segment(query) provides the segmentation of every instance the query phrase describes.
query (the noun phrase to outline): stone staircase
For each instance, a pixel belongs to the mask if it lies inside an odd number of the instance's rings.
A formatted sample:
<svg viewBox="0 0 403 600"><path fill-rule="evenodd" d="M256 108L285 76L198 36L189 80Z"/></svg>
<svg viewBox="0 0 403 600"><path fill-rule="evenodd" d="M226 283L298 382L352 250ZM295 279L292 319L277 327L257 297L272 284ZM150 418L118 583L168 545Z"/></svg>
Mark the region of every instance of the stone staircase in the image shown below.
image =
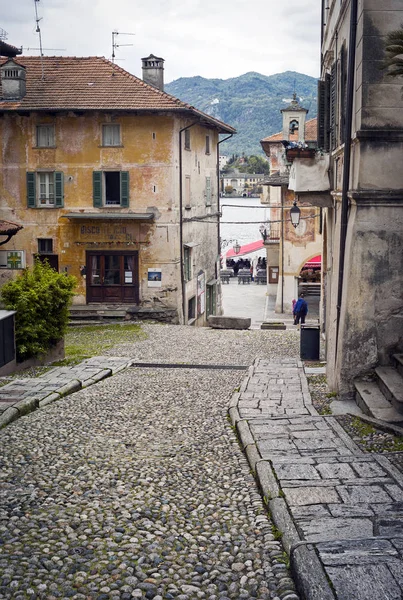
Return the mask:
<svg viewBox="0 0 403 600"><path fill-rule="evenodd" d="M403 426L403 354L395 354L392 358L392 366L380 366L375 369L373 377L363 378L355 380L355 396L357 405L362 409L364 413L372 417L386 422Z"/></svg>
<svg viewBox="0 0 403 600"><path fill-rule="evenodd" d="M126 309L121 306L101 304L90 304L86 305L72 305L70 308L70 314L69 325L78 325L110 322L123 321L126 319Z"/></svg>

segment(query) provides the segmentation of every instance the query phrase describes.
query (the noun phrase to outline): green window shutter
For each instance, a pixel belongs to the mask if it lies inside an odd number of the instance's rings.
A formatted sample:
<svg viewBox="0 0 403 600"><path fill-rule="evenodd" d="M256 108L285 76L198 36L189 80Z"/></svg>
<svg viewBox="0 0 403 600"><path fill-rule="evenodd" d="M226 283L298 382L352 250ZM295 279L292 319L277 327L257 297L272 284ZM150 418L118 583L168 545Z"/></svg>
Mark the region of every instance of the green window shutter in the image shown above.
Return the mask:
<svg viewBox="0 0 403 600"><path fill-rule="evenodd" d="M55 172L54 175L54 179L55 201L55 208L59 208L63 207L64 203L64 187L63 172Z"/></svg>
<svg viewBox="0 0 403 600"><path fill-rule="evenodd" d="M120 174L120 188L121 194L120 203L122 207L128 207L129 205L129 172L123 171Z"/></svg>
<svg viewBox="0 0 403 600"><path fill-rule="evenodd" d="M102 207L102 171L94 171L93 174L93 206L96 207Z"/></svg>
<svg viewBox="0 0 403 600"><path fill-rule="evenodd" d="M27 207L30 208L35 208L36 206L36 176L35 172L27 172L26 176L27 182Z"/></svg>

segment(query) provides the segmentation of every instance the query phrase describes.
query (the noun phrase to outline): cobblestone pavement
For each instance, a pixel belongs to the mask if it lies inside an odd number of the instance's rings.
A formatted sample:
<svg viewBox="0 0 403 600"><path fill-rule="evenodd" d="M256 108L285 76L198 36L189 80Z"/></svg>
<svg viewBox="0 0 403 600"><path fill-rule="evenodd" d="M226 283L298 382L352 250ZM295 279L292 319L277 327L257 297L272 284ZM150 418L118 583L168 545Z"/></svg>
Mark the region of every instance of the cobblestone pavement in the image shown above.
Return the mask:
<svg viewBox="0 0 403 600"><path fill-rule="evenodd" d="M0 432L0 598L96 600L142 598L189 600L265 599L297 600L277 532L273 530L247 462L226 417L229 399L246 375L245 371L204 369L130 368L14 421ZM115 349L116 355L138 361L250 365L256 356L296 355L299 337L293 332L214 332L189 328L145 325L149 339L134 345L126 344Z"/></svg>
<svg viewBox="0 0 403 600"><path fill-rule="evenodd" d="M257 360L237 393L233 394L230 406L231 421L236 425L250 464L256 472L275 524L283 533L283 543L290 555L291 563L301 595L308 600L396 600L403 599L403 476L394 465L396 456L391 454L391 461L383 454L364 454L342 428L334 417L316 416L305 388L306 382L301 362L289 359Z"/></svg>

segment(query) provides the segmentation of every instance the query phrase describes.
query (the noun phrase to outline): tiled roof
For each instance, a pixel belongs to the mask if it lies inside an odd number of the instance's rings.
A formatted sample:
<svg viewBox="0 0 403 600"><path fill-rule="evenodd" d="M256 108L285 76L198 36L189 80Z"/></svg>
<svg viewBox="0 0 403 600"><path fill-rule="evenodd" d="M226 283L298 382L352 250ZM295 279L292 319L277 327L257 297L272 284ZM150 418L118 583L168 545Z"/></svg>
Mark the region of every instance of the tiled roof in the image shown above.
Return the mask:
<svg viewBox="0 0 403 600"><path fill-rule="evenodd" d="M41 57L20 56L13 60L26 68L26 95L19 101L0 100L0 112L19 110L36 111L79 110L166 111L185 111L225 133L235 133L235 129L188 104L146 83L103 57L43 57L43 79ZM0 99L2 97L0 84Z"/></svg>
<svg viewBox="0 0 403 600"><path fill-rule="evenodd" d="M310 142L317 141L317 118L309 119L305 124L305 141ZM284 138L282 132L279 132L261 140L261 142L281 142ZM290 134L289 139L291 141L298 141L298 132L294 133L295 134Z"/></svg>

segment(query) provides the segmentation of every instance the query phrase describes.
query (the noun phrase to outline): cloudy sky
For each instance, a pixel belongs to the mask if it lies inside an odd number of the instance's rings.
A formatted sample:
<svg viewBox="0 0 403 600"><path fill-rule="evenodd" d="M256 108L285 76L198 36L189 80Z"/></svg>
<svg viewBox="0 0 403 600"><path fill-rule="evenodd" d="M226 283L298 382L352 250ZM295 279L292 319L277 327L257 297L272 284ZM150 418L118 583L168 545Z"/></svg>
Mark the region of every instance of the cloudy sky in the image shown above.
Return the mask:
<svg viewBox="0 0 403 600"><path fill-rule="evenodd" d="M290 70L319 77L320 0L255 0L248 2L236 0L117 0L5 0L0 0L0 27L8 33L7 42L24 49L24 54L36 54L39 45L35 19L35 4L39 15L44 55L102 56L112 58L112 30L118 30L117 43L122 45L116 49L117 64L141 78L141 58L152 53L165 59L165 81L169 82L177 78L199 75L204 77L225 79L253 71L268 75Z"/></svg>

